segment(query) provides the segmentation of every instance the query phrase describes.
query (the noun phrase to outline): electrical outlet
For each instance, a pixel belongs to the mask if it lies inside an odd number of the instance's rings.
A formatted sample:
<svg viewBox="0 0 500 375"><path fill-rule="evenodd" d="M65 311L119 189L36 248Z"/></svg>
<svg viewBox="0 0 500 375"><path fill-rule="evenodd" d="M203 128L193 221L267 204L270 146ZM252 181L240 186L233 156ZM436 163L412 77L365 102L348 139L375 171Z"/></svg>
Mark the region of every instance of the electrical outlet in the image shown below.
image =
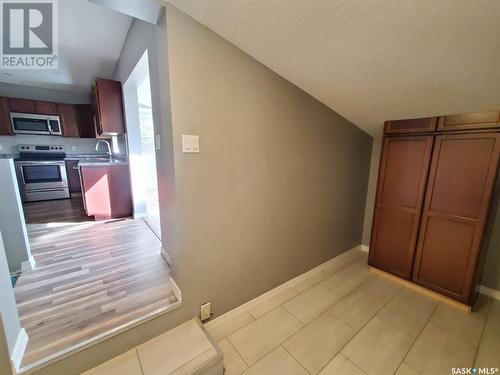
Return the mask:
<svg viewBox="0 0 500 375"><path fill-rule="evenodd" d="M203 321L204 321L210 318L212 314L211 309L211 304L212 303L208 302L200 306L200 320Z"/></svg>

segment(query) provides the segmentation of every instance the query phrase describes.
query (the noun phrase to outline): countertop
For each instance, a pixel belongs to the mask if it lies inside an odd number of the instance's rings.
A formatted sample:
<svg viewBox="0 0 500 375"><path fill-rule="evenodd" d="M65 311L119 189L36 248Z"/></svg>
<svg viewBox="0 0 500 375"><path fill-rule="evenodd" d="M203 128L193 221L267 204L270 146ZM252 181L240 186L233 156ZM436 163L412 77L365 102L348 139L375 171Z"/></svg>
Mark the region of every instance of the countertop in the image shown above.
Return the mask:
<svg viewBox="0 0 500 375"><path fill-rule="evenodd" d="M77 166L84 167L96 167L111 166L124 165L128 165L128 161L121 160L103 161L90 161L80 160L80 161Z"/></svg>

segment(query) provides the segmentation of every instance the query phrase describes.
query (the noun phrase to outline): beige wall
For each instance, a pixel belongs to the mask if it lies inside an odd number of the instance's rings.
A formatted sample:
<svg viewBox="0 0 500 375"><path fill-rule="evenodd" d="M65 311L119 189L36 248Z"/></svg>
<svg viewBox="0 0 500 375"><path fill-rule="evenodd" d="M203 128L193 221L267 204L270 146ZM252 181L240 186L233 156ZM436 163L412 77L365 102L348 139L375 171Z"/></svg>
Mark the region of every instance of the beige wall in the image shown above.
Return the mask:
<svg viewBox="0 0 500 375"><path fill-rule="evenodd" d="M211 300L216 314L221 314L260 294L361 243L372 138L355 126L208 29L169 5L167 11L167 26L170 87L174 149L179 246L175 248L169 247L174 266L174 277L180 286L186 307L193 315L198 313L200 304ZM200 136L201 154L182 154L181 134L195 134Z"/></svg>

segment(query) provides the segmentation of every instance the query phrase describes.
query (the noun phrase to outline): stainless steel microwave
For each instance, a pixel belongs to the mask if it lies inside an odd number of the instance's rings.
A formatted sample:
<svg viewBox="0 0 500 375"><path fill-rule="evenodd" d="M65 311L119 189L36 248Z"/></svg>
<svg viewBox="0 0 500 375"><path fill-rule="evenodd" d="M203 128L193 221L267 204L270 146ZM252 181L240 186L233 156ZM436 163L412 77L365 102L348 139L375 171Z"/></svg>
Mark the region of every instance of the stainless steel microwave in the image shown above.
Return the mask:
<svg viewBox="0 0 500 375"><path fill-rule="evenodd" d="M49 135L61 136L62 132L60 120L59 116L53 115L45 115L11 112L10 115L12 129L15 134L26 134Z"/></svg>

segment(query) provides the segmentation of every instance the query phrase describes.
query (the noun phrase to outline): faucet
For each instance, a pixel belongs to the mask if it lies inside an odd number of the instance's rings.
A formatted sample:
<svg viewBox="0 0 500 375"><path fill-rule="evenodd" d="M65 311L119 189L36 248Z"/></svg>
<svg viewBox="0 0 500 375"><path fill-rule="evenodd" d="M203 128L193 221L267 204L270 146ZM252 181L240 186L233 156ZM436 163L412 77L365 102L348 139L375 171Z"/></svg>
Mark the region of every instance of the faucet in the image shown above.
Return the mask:
<svg viewBox="0 0 500 375"><path fill-rule="evenodd" d="M111 147L108 141L106 140L101 139L97 141L95 147L95 151L98 151L100 143L103 143L107 145L107 147L108 151L106 153L110 159L112 155L111 151Z"/></svg>

